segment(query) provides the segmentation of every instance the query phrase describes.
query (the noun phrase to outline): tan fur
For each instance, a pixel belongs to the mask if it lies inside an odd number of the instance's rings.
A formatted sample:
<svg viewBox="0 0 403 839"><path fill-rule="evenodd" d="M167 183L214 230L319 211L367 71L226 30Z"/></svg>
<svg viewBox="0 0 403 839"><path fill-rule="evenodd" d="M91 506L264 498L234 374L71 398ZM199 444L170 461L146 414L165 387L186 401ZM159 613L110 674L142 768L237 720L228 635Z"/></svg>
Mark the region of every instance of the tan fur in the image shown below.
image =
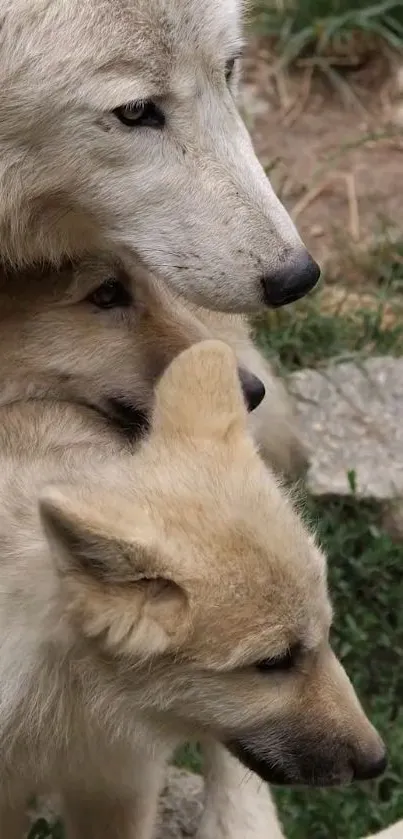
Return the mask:
<svg viewBox="0 0 403 839"><path fill-rule="evenodd" d="M296 434L291 406L284 388L251 342L246 320L239 316L224 316L185 306L159 285L137 265L129 277L120 263L109 256L93 256L59 272L52 270L14 272L0 280L0 351L3 361L0 372L1 403L25 400L52 399L89 404L93 409L108 413L108 396L119 396L147 413L151 408L154 384L161 371L179 351L209 334L222 335L234 348L241 363L259 375L266 388L266 399L248 419L262 453L273 467L288 474L298 471L303 459L303 452ZM208 740L203 747L206 763L210 768L206 774L206 806L197 839L274 839L280 832L275 819L275 811L266 787L251 773L245 773L227 751ZM119 279L133 295L133 306L125 311L99 312L85 300L87 295L108 280ZM114 423L108 425L111 440L124 442ZM70 444L69 428L64 435L60 432L59 447ZM87 416L96 442L97 426L91 411Z"/></svg>
<svg viewBox="0 0 403 839"><path fill-rule="evenodd" d="M247 428L248 420L233 353L223 342L205 341L186 350L172 363L157 386L151 433L133 456L121 450L95 413L47 400L3 406L0 428L0 530L1 554L0 625L0 768L2 780L0 826L6 839L20 839L19 811L26 796L38 789L57 788L63 792L70 839L149 839L151 813L165 759L179 739L203 734L225 743L265 779L320 784L338 783L381 772L385 748L362 711L349 680L328 645L331 612L327 594L325 559L258 454ZM264 659L281 657L299 643L289 667L260 672L255 665ZM138 825L135 813L141 799L145 821Z"/></svg>
<svg viewBox="0 0 403 839"><path fill-rule="evenodd" d="M229 78L228 63L238 56L242 45L240 1L234 0L65 0L62 4L44 0L0 0L0 223L1 259L19 266L45 260L53 262L105 246L131 259L140 256L146 266L160 275L175 290L205 306L243 312L263 304L262 277L270 284L285 282L307 256L293 223L273 191L255 155L234 100L238 74L237 66ZM114 112L119 106L152 99L163 112L167 124L162 128L123 126Z"/></svg>
<svg viewBox="0 0 403 839"><path fill-rule="evenodd" d="M221 337L233 347L241 365L259 377L266 387L266 396L249 420L262 454L272 467L288 475L298 474L304 462L304 451L298 437L292 406L284 387L251 341L246 320L240 316L219 315L184 305L138 265L128 274L118 261L109 256L95 255L59 271L48 269L18 271L0 278L0 404L26 399L53 398L87 405L113 418L116 412L109 400L120 400L147 415L151 409L156 381L164 369L177 354L193 343L207 337ZM108 280L121 282L132 298L131 306L101 311L88 301L88 296ZM183 384L186 401L187 384Z"/></svg>

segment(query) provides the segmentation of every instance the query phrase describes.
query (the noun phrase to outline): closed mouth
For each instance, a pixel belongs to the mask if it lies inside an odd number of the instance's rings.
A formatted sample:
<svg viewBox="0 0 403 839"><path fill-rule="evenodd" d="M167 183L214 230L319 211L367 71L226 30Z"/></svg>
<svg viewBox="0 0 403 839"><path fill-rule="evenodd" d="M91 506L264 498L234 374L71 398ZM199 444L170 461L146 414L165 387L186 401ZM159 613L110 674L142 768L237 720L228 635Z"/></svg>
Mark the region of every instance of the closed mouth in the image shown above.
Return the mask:
<svg viewBox="0 0 403 839"><path fill-rule="evenodd" d="M302 288L285 291L280 295L276 298L274 297L270 298L270 307L276 309L292 303L302 298L314 288L316 283L308 288Z"/></svg>
<svg viewBox="0 0 403 839"><path fill-rule="evenodd" d="M133 441L142 436L149 428L149 417L145 410L135 406L127 399L123 397L109 397L106 402L105 413L109 421L129 439Z"/></svg>
<svg viewBox="0 0 403 839"><path fill-rule="evenodd" d="M232 754L239 759L241 763L260 777L264 782L277 786L306 787L325 788L349 784L353 779L353 771L344 774L321 773L320 766L317 771L302 773L297 770L293 771L284 769L277 761L271 764L269 760L264 760L255 755L252 751L237 741L231 741L226 743L227 747Z"/></svg>

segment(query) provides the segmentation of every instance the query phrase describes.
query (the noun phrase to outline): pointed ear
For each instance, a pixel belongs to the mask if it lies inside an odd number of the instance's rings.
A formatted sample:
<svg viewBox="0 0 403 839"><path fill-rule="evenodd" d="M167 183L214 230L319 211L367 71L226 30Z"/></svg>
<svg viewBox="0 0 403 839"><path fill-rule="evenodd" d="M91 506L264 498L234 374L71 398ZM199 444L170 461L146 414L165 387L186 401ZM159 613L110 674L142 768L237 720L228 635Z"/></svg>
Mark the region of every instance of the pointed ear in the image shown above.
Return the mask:
<svg viewBox="0 0 403 839"><path fill-rule="evenodd" d="M238 368L235 355L228 345L218 340L205 340L192 346L177 356L165 372L157 386L153 422L153 432L167 434L187 434L191 436L218 437L226 437L233 431L247 428L247 413L238 372Z"/></svg>
<svg viewBox="0 0 403 839"><path fill-rule="evenodd" d="M132 525L131 517L119 519L115 509L108 514L103 504L97 508L80 499L71 487L50 487L42 496L39 503L41 520L59 575L68 614L85 635L102 638L102 643L116 653L133 655L142 659L168 650L179 642L188 626L187 596L182 586L173 579L172 571L159 548L156 536L147 524Z"/></svg>

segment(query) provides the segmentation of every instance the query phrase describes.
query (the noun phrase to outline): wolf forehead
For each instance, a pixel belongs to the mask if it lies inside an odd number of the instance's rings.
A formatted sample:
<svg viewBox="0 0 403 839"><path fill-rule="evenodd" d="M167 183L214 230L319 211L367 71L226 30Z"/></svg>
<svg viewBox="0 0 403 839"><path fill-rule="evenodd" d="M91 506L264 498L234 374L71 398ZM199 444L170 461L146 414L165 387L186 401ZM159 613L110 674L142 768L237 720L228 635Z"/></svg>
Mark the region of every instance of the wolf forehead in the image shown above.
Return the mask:
<svg viewBox="0 0 403 839"><path fill-rule="evenodd" d="M171 463L168 469L161 459L158 478L155 464L145 461L141 470L145 480L135 494L102 492L98 513L103 522L109 522L119 542L119 532L127 534L129 558L134 502L139 505L141 522L146 522L153 549L165 568L165 576L174 580L186 593L192 622L192 641L188 639L188 653L196 661L210 655L209 667L217 668L251 662L267 656L277 656L294 647L305 651L317 649L327 637L331 619L331 609L327 592L325 559L297 515L277 498L259 499L255 494L243 493L240 485L227 492L225 486L232 481L229 474L213 477L199 461L197 473L204 473L205 480L190 479L185 464Z"/></svg>
<svg viewBox="0 0 403 839"><path fill-rule="evenodd" d="M287 609L297 616L307 599L311 603L316 591L325 610L325 621L330 620L330 609L327 598L326 559L311 532L295 509L293 503L249 443L232 446L225 443L214 445L214 441L201 439L184 445L182 451L171 451L168 461L158 449L147 459L141 497L166 548L172 556L187 554L191 576L209 574L208 567L213 571L211 579L216 580L216 575L231 579L231 589L241 591L244 598L260 596L263 607L266 603L270 591L270 600L281 608L288 602Z"/></svg>
<svg viewBox="0 0 403 839"><path fill-rule="evenodd" d="M198 56L210 61L221 57L235 55L240 47L240 28L242 16L242 3L238 0L102 0L68 0L62 4L54 4L46 0L17 0L13 3L7 3L0 36L6 46L7 36L14 37L16 29L22 25L25 32L35 32L35 39L29 43L29 54L33 59L42 56L44 71L57 62L60 77L65 76L65 68L60 56L61 44L64 54L69 56L69 80L75 67L89 66L92 76L98 71L125 76L143 72L151 84L154 76L161 96L161 78L166 83L169 67L166 60L184 61L188 57L194 67ZM13 43L17 54L22 49L27 59L27 41L19 44L18 39ZM35 71L41 70L37 63Z"/></svg>

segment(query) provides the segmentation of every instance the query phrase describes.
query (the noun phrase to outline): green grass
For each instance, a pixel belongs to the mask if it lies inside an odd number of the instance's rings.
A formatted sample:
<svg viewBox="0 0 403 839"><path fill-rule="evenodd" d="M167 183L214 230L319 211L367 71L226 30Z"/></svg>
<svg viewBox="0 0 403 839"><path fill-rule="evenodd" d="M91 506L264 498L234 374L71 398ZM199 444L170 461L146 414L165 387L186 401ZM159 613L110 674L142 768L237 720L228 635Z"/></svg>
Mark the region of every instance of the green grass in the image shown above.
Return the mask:
<svg viewBox="0 0 403 839"><path fill-rule="evenodd" d="M255 322L255 337L263 352L269 357L273 357L279 362L281 371L285 373L303 367L321 367L331 359L343 360L365 358L372 354L382 354L403 355L403 311L397 311L396 322L386 328L383 321L386 306L390 304L390 294L391 286L389 282L385 291L381 290L376 299L374 309L361 308L342 315L322 311L320 303L320 293L313 295L299 305L266 314ZM401 266L400 276L395 269L393 276L393 292L398 282L403 283L403 270ZM379 282L381 287L384 281L380 278Z"/></svg>
<svg viewBox="0 0 403 839"><path fill-rule="evenodd" d="M369 282L373 282L382 290L389 294L403 294L403 241L393 242L388 234L388 224L386 221L383 230L383 236L379 245L376 249L365 262L366 274Z"/></svg>
<svg viewBox="0 0 403 839"><path fill-rule="evenodd" d="M41 818L36 821L28 835L28 839L64 839L64 830L61 821L59 820L53 824L49 824L44 818Z"/></svg>
<svg viewBox="0 0 403 839"><path fill-rule="evenodd" d="M338 305L329 313L323 303L324 297L323 286L296 305L263 314L254 324L255 339L265 355L275 360L284 374L302 367L320 367L332 360L360 359L373 355L388 354L398 356L403 355L403 241L392 242L385 223L379 243L373 250L360 257L351 252L351 263L355 260L354 268L364 279L356 288L346 288L345 294L341 293ZM347 291L364 292L372 296L372 306L364 305L347 309ZM393 319L385 319L385 313L396 315ZM342 253L343 247L342 240L339 247ZM345 277L332 277L341 280ZM338 290L343 288L339 283Z"/></svg>
<svg viewBox="0 0 403 839"><path fill-rule="evenodd" d="M318 66L324 58L328 66L332 64L332 54L352 55L356 52L358 35L361 43L385 42L388 46L400 52L403 48L403 8L401 0L382 0L378 2L369 3L365 0L356 0L352 3L347 0L295 0L291 2L279 0L258 0L255 4L255 24L262 33L271 36L282 65L286 66L299 58L308 56L316 57Z"/></svg>
<svg viewBox="0 0 403 839"><path fill-rule="evenodd" d="M370 716L387 743L390 761L386 774L379 782L330 791L287 790L276 793L287 837L293 839L358 839L403 817L403 610L401 606L403 595L403 546L394 544L381 529L379 509L374 505L360 503L354 499L327 498L318 502L308 501L310 516L316 523L329 560L329 582L335 613L333 643Z"/></svg>

